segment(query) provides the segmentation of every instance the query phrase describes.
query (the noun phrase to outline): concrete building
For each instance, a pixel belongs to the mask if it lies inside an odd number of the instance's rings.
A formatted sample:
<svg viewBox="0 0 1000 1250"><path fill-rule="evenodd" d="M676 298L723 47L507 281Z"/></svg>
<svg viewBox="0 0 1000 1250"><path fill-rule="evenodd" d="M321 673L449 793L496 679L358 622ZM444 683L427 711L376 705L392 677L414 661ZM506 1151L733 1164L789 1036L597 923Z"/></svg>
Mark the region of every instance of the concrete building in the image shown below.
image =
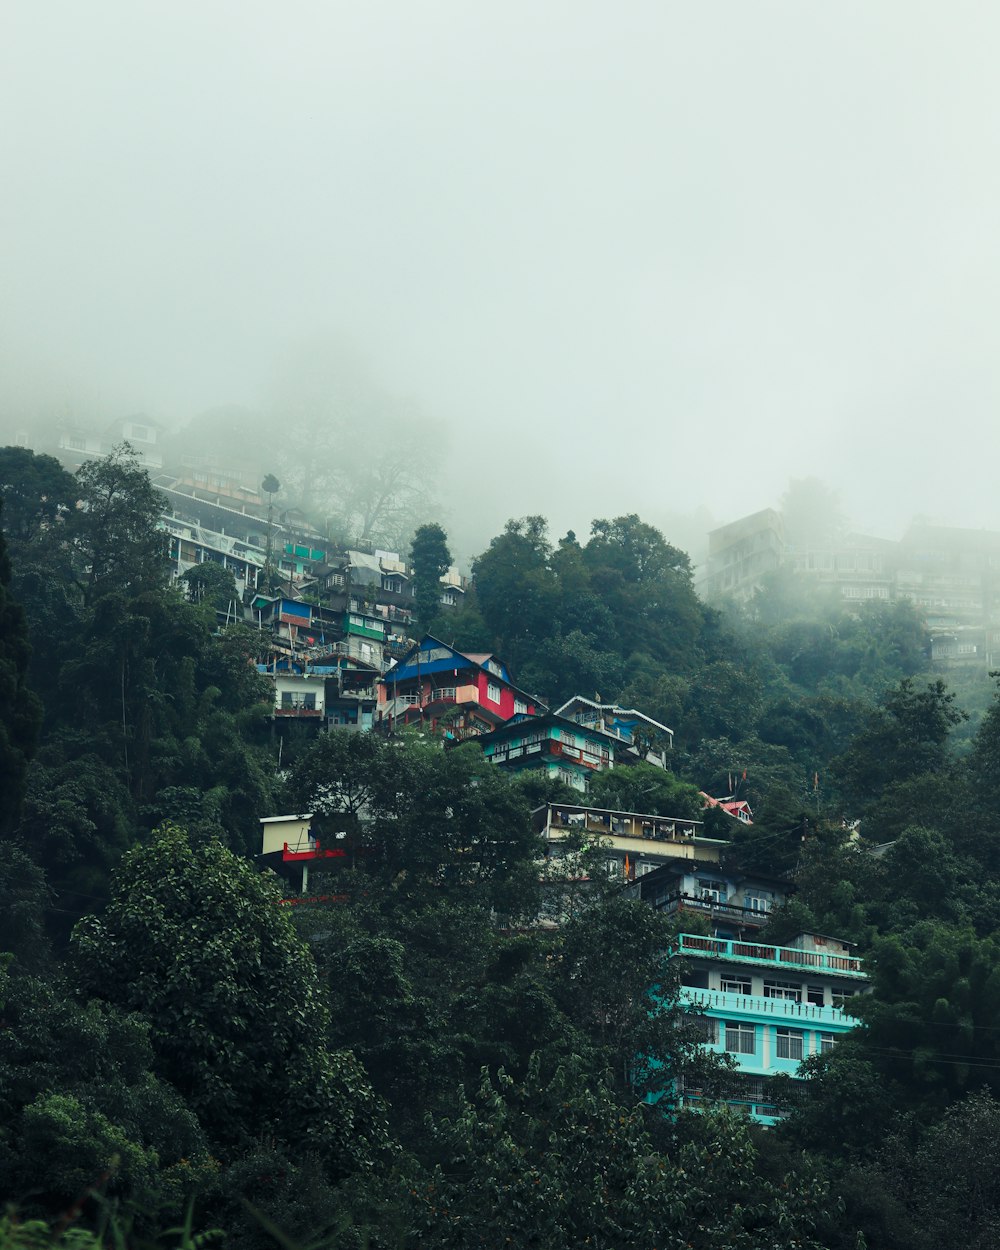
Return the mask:
<svg viewBox="0 0 1000 1250"><path fill-rule="evenodd" d="M853 954L849 943L819 934L801 934L787 946L768 945L752 938L730 938L680 933L671 956L681 964L681 1002L697 1010L707 1048L731 1056L738 1068L723 1095L728 1103L743 1110L760 1123L772 1125L784 1114L769 1088L769 1079L780 1074L797 1079L803 1059L829 1051L855 1024L843 1008L852 997L865 991L867 981L860 959ZM683 1082L669 1095L674 1104L695 1109L705 1104L706 1090Z"/></svg>

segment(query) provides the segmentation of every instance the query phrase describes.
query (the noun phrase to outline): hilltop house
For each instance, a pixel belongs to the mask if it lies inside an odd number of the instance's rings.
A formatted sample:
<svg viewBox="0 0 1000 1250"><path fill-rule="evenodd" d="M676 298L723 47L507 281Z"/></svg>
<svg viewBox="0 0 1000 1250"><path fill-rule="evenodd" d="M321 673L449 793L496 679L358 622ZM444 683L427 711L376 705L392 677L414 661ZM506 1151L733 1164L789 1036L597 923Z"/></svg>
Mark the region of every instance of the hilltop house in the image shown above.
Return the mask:
<svg viewBox="0 0 1000 1250"><path fill-rule="evenodd" d="M788 883L763 875L732 872L700 853L696 860L672 861L637 879L628 892L646 904L678 918L697 917L705 933L680 932L670 955L680 968L680 1002L695 1011L709 1049L730 1055L738 1067L723 1092L726 1101L764 1124L773 1124L783 1113L769 1087L769 1078L779 1075L797 1078L802 1060L828 1051L855 1023L843 1008L852 997L865 991L868 980L848 941L815 933L799 934L787 947L761 941L759 935L774 909L785 901L792 888ZM697 1108L706 1100L707 1091L682 1081L666 1095L673 1105Z"/></svg>
<svg viewBox="0 0 1000 1250"><path fill-rule="evenodd" d="M697 1009L708 1048L732 1056L739 1068L729 1082L725 1101L748 1112L758 1123L773 1124L783 1113L770 1091L768 1078L781 1075L797 1078L802 1060L828 1051L855 1023L843 1008L850 998L865 991L867 981L860 959L851 953L851 944L826 935L803 933L786 946L762 943L752 938L739 939L680 933L671 956L681 964L681 1002ZM682 1083L670 1094L673 1104L696 1108L704 1104L705 1090Z"/></svg>
<svg viewBox="0 0 1000 1250"><path fill-rule="evenodd" d="M558 858L567 839L577 834L604 851L604 868L610 877L638 883L653 879L670 864L678 865L676 871L695 871L695 866L707 862L717 873L721 848L727 843L704 836L701 821L557 803L551 803L535 809L532 814L533 826L543 839L547 859Z"/></svg>
<svg viewBox="0 0 1000 1250"><path fill-rule="evenodd" d="M604 703L598 700L591 700L577 695L555 710L557 715L608 735L634 751L637 758L666 769L667 755L673 744L673 730L636 710L613 703Z"/></svg>
<svg viewBox="0 0 1000 1250"><path fill-rule="evenodd" d="M728 844L719 842L714 844L714 855L708 855L696 844L694 857L683 860L672 859L653 869L637 872L629 891L632 896L669 915L682 917L697 916L707 920L716 936L736 938L756 934L768 921L773 910L784 903L792 889L788 882L761 874L746 874L720 869L719 848Z"/></svg>
<svg viewBox="0 0 1000 1250"><path fill-rule="evenodd" d="M419 643L410 647L386 673L379 685L378 721L386 731L409 724L423 724L443 731L453 738L472 737L489 731L514 717L532 717L542 708L537 700L514 685L506 664L497 656L487 653L464 653L427 634Z"/></svg>

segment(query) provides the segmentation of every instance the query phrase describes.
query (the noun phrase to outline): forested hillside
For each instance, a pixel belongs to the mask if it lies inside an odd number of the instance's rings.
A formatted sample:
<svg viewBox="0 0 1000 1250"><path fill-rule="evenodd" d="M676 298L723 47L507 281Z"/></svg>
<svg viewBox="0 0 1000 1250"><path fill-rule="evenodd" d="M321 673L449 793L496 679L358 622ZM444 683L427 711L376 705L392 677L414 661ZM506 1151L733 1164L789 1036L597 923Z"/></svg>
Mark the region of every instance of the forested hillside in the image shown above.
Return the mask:
<svg viewBox="0 0 1000 1250"><path fill-rule="evenodd" d="M774 576L747 606L719 611L698 600L689 558L636 516L594 520L587 538L551 539L542 516L510 521L475 561L465 605L430 621L431 633L468 650L497 651L527 689L552 706L580 693L638 708L676 731L671 772L636 764L594 777L594 804L666 815L697 815L700 790L741 794L756 810L751 828L711 811L705 818L731 864L789 876L798 888L763 935L778 944L806 928L856 941L872 978L854 1033L820 1058L781 1126L763 1132L726 1109L667 1117L656 1099L682 1073L723 1089L728 1072L699 1049L697 1023L676 1006L671 922L590 873L582 901L559 929L538 927L540 849L530 809L575 793L493 768L473 740L447 750L431 734L303 734L274 738L270 682L255 669L260 635L167 580L156 491L125 448L70 475L52 458L8 447L0 455L0 951L0 1195L10 1203L0 1245L185 1245L184 1224L232 1250L271 1246L747 1250L759 1247L902 1250L999 1245L1000 924L1000 704L977 695L977 720L929 664L925 626L908 602L851 612L790 575ZM315 810L351 849L349 866L314 883L320 902L292 907L256 861L261 816Z"/></svg>

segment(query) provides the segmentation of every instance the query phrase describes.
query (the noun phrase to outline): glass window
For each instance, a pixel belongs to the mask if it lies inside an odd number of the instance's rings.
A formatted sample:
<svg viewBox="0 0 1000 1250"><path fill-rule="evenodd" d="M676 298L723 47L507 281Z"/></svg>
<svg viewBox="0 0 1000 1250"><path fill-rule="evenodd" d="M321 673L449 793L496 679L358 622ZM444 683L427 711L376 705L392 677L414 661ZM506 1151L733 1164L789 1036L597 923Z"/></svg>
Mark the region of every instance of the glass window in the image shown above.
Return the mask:
<svg viewBox="0 0 1000 1250"><path fill-rule="evenodd" d="M745 995L751 995L751 980L748 974L729 972L723 972L721 978L721 991Z"/></svg>
<svg viewBox="0 0 1000 1250"><path fill-rule="evenodd" d="M799 1002L801 1001L801 984L772 980L764 980L763 987L764 997Z"/></svg>
<svg viewBox="0 0 1000 1250"><path fill-rule="evenodd" d="M806 988L807 1003L818 1006L823 1006L825 1002L825 992L823 986L809 985Z"/></svg>
<svg viewBox="0 0 1000 1250"><path fill-rule="evenodd" d="M730 1053L741 1054L755 1054L755 1026L739 1022L727 1022L725 1026L725 1050Z"/></svg>
<svg viewBox="0 0 1000 1250"><path fill-rule="evenodd" d="M514 704L514 714L527 714L527 703L523 700L515 697Z"/></svg>
<svg viewBox="0 0 1000 1250"><path fill-rule="evenodd" d="M803 1034L795 1030L779 1028L776 1031L776 1057L780 1059L801 1061L803 1057Z"/></svg>
<svg viewBox="0 0 1000 1250"><path fill-rule="evenodd" d="M702 1036L706 1044L716 1044L718 1041L718 1021L712 1017L704 1016L696 1016L692 1018L692 1023Z"/></svg>
<svg viewBox="0 0 1000 1250"><path fill-rule="evenodd" d="M834 1035L830 1033L821 1033L819 1036L819 1052L822 1054L828 1053L833 1050L835 1043Z"/></svg>
<svg viewBox="0 0 1000 1250"><path fill-rule="evenodd" d="M495 703L499 703L501 696L501 688L497 683L489 682L487 688L487 696L489 700Z"/></svg>

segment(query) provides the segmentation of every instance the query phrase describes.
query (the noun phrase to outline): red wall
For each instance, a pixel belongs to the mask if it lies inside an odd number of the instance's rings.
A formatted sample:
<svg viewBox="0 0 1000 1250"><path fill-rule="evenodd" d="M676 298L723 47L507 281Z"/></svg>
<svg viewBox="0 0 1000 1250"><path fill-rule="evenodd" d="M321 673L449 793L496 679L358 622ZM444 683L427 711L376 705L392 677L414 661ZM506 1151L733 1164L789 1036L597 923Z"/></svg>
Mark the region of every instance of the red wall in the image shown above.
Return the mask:
<svg viewBox="0 0 1000 1250"><path fill-rule="evenodd" d="M502 680L491 675L487 672L480 670L477 675L477 686L479 693L481 705L494 712L498 712L501 717L506 720L511 718L514 713L514 693ZM500 690L500 700L499 704L488 698L487 692L490 681L499 686Z"/></svg>

